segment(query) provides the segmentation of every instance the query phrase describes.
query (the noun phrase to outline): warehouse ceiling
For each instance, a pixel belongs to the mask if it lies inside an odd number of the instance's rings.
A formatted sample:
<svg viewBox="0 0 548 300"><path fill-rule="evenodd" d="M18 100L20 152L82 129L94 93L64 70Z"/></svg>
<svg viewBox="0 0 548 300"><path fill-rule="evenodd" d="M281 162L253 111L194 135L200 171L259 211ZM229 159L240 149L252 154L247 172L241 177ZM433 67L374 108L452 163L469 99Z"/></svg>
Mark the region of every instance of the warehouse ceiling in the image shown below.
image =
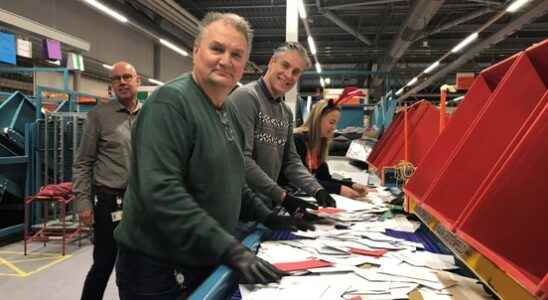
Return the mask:
<svg viewBox="0 0 548 300"><path fill-rule="evenodd" d="M509 0L456 0L412 1L402 0L336 1L304 0L309 28L318 48L318 59L322 66L323 76L331 79L331 87L342 87L348 85L358 85L370 88L375 95L383 95L388 88L399 89L470 34L478 29L507 7ZM180 12L189 13L197 19L201 19L209 11L234 12L249 20L255 31L251 61L264 70L273 49L285 40L286 0L175 0L157 1L139 0L125 2L144 13L165 30L193 31L169 21L169 17L150 4L161 2L179 6ZM524 22L523 26L517 30L508 30L506 25L537 6L544 1L537 0L531 2L517 13L504 15L482 32L481 36L486 37L505 30L505 39L480 51L459 68L458 72L476 72L547 37L548 27L548 16L545 10L537 13ZM455 82L455 72L451 72L418 92L419 96L437 93L440 85ZM312 91L320 85L319 77L313 70L301 80L301 90ZM249 68L243 82L257 78L261 72L255 68ZM299 29L299 40L305 44L307 36L301 19ZM189 34L173 34L182 37L180 41L190 48ZM447 60L448 63L466 53L466 49Z"/></svg>

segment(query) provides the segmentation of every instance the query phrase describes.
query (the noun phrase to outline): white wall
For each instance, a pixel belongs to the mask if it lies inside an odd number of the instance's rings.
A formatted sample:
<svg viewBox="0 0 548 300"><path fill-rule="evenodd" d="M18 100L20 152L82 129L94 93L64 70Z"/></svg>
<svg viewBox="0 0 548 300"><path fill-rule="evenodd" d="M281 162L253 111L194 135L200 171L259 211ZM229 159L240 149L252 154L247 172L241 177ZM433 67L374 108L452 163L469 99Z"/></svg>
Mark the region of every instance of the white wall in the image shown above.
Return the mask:
<svg viewBox="0 0 548 300"><path fill-rule="evenodd" d="M91 43L91 49L85 55L110 64L122 60L128 61L135 66L138 72L149 76L153 76L153 49L154 41L144 34L134 29L98 12L80 0L0 0L0 8L10 11L14 13L78 37ZM191 68L191 60L180 56L162 46L161 57L161 72L159 80L166 81Z"/></svg>

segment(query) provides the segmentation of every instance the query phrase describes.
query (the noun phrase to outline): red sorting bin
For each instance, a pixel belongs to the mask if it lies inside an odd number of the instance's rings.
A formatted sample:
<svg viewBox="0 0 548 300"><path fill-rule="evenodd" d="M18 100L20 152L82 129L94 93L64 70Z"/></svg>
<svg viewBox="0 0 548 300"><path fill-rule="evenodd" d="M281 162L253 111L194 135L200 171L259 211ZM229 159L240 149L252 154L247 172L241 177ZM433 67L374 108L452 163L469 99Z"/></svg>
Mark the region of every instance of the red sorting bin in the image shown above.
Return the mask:
<svg viewBox="0 0 548 300"><path fill-rule="evenodd" d="M458 223L457 235L488 258L532 293L536 293L539 296L548 294L548 284L546 280L548 273L548 210L548 185L546 179L546 172L548 165L548 93L547 91L541 101L544 106L528 128L519 137L514 148L503 159L500 168L495 171L488 182L484 182L484 186L477 198Z"/></svg>
<svg viewBox="0 0 548 300"><path fill-rule="evenodd" d="M546 90L546 86L527 55L521 53L510 68L488 101L469 128L457 148L457 152L448 161L438 178L429 189L424 198L422 205L441 222L448 227L453 229L457 219L471 200L483 179L491 172L495 164L535 109Z"/></svg>
<svg viewBox="0 0 548 300"><path fill-rule="evenodd" d="M422 161L418 166L414 174L404 188L405 192L412 197L418 202L422 202L428 189L440 174L443 167L447 162L449 158L455 154L456 146L469 128L483 106L487 104L488 100L492 93L515 60L518 55L515 55L484 70L477 76L475 81L458 108L453 114L450 122L439 136L436 141L425 155Z"/></svg>

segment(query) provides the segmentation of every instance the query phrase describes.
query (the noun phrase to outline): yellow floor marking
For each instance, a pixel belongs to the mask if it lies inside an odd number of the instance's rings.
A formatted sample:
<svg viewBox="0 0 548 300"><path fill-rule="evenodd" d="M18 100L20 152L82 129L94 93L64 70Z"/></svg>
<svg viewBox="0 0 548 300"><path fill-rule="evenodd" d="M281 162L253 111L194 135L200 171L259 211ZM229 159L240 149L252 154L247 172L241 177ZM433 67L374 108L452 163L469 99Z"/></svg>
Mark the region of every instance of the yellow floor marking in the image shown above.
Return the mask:
<svg viewBox="0 0 548 300"><path fill-rule="evenodd" d="M22 277L21 275L10 273L0 273L0 276L16 277Z"/></svg>
<svg viewBox="0 0 548 300"><path fill-rule="evenodd" d="M61 257L39 268L33 271L26 273L20 277L26 277L41 271L52 266L57 263L61 262L73 256L71 255L64 255L66 256L61 256Z"/></svg>
<svg viewBox="0 0 548 300"><path fill-rule="evenodd" d="M40 255L56 257L59 256L59 253L54 253L43 252L39 253L27 253L27 256L38 256ZM24 255L24 252L20 251L0 251L0 254L13 254Z"/></svg>
<svg viewBox="0 0 548 300"><path fill-rule="evenodd" d="M15 264L16 263L22 263L34 261L46 260L50 260L58 258L63 256L51 257L47 256L49 257L44 257L30 258L15 260L11 260L10 262Z"/></svg>
<svg viewBox="0 0 548 300"><path fill-rule="evenodd" d="M23 271L16 266L14 265L10 262L0 257L0 264L4 264L5 265L10 269L16 272L19 276L23 277L27 275L27 273Z"/></svg>

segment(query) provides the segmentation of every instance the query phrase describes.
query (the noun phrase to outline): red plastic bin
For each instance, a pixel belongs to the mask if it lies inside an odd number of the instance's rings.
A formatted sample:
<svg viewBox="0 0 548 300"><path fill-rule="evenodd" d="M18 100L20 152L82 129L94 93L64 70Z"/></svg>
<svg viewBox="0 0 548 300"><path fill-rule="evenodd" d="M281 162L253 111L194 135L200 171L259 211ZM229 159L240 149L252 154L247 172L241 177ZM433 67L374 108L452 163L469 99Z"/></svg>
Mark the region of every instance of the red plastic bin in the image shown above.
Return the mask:
<svg viewBox="0 0 548 300"><path fill-rule="evenodd" d="M478 116L465 134L454 156L450 159L437 180L430 188L425 196L422 205L442 223L449 228L454 228L455 222L459 216L470 202L475 191L479 188L482 181L492 170L496 162L519 131L523 127L524 123L538 104L539 99L546 93L546 87L538 72L527 55L521 53L502 80L487 104L483 107Z"/></svg>
<svg viewBox="0 0 548 300"><path fill-rule="evenodd" d="M488 100L492 93L515 60L518 55L517 54L484 70L477 76L475 81L458 108L453 114L450 122L439 136L436 141L425 155L422 161L418 166L414 174L404 188L405 192L416 200L416 202L422 202L428 189L440 174L443 167L454 153L456 146L469 128L483 106L487 104Z"/></svg>
<svg viewBox="0 0 548 300"><path fill-rule="evenodd" d="M435 141L439 133L439 118L440 112L438 108L426 101L421 101L414 104L415 109L408 112L408 120L409 124L408 131L409 136L408 145L409 155L408 160L414 165L418 165L419 163ZM405 159L405 152L404 123L397 137L391 141L390 146L383 154L377 164L379 169L396 165L400 161Z"/></svg>
<svg viewBox="0 0 548 300"><path fill-rule="evenodd" d="M477 199L459 224L457 230L457 235L491 260L531 292L539 296L548 294L548 285L546 281L548 274L548 231L548 185L545 177L548 163L548 91L541 101L543 108L541 112L519 138L516 145L503 161L502 165L485 185Z"/></svg>

